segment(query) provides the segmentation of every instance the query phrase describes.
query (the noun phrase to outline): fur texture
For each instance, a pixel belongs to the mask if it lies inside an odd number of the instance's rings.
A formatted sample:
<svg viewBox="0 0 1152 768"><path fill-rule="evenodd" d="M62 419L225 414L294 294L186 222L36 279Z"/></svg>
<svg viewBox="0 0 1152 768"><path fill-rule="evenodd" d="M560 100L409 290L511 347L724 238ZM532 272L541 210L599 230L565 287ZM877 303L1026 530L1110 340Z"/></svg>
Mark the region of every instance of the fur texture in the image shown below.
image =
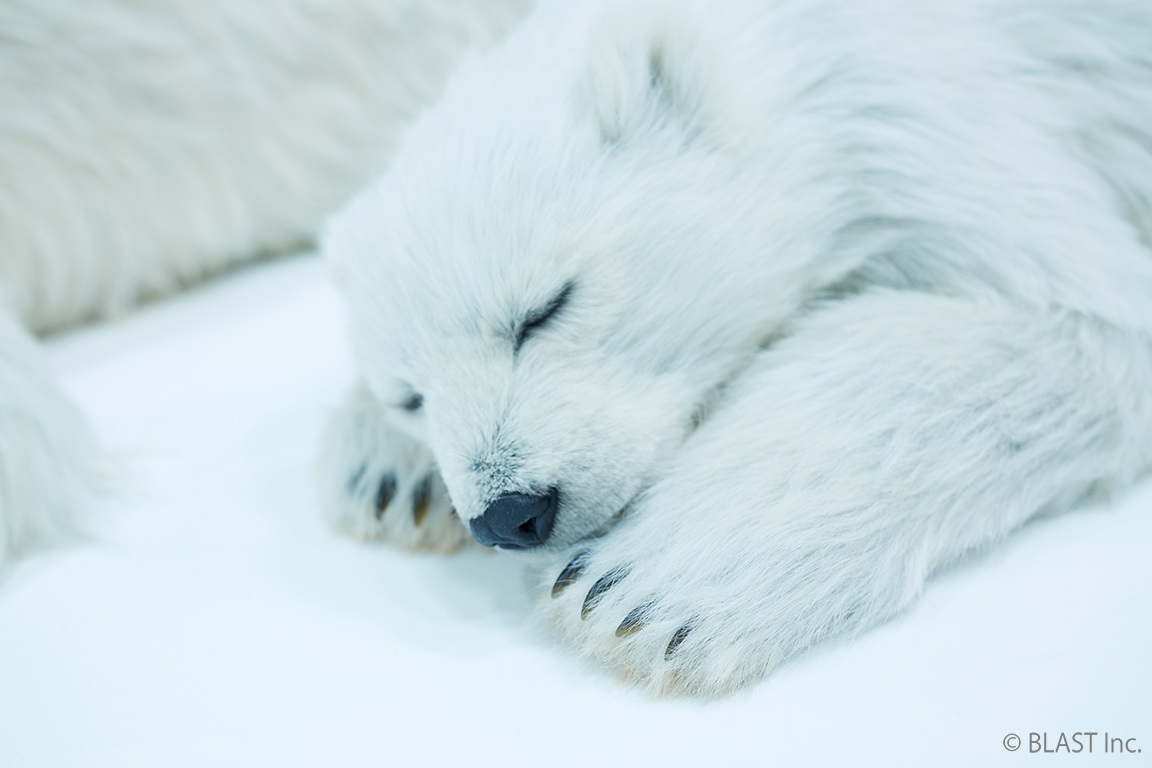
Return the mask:
<svg viewBox="0 0 1152 768"><path fill-rule="evenodd" d="M952 3L667 0L654 3L546 4L496 49L456 74L443 100L408 131L388 172L332 220L323 247L351 308L353 345L364 379L328 430L321 472L330 513L345 528L427 548L419 520L433 520L447 550L464 540L448 510L469 524L502 494L558 491L559 513L546 544L527 555L540 569L540 610L577 649L660 692L724 693L754 680L821 639L869 628L908 606L933 571L1044 513L1058 512L1123 488L1152 467L1152 12L1147 3L1112 0L958 0ZM436 518L418 514L421 483L434 465L448 492Z"/></svg>
<svg viewBox="0 0 1152 768"><path fill-rule="evenodd" d="M90 430L80 411L58 391L34 341L20 325L0 313L0 576L4 575L16 554L73 540L78 533L75 519L76 511L90 501L91 493L101 480L103 463Z"/></svg>
<svg viewBox="0 0 1152 768"><path fill-rule="evenodd" d="M0 529L0 567L28 549L58 540L69 528L96 454L82 420L55 390L17 319L38 333L113 314L247 259L309 244L324 215L384 167L403 123L440 91L449 70L468 50L491 43L527 9L528 0L264 0L239 4L217 0L13 0L0 5L0 292Z"/></svg>

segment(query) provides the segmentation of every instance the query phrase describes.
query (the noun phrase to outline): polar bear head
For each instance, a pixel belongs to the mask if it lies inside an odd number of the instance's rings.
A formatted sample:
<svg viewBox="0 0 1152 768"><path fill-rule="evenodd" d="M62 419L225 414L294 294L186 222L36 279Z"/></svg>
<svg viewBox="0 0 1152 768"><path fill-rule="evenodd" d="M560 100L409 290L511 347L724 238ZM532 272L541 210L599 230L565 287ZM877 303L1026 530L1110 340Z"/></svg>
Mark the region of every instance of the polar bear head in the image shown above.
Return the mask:
<svg viewBox="0 0 1152 768"><path fill-rule="evenodd" d="M368 383L394 422L431 447L454 505L480 541L509 548L560 547L600 531L657 477L735 372L743 368L774 327L762 300L769 277L751 265L760 257L749 248L757 223L743 160L716 130L718 109L704 98L703 58L648 27L632 35L614 32L608 45L588 46L586 34L548 51L545 67L522 62L544 54L526 34L459 75L443 101L410 128L388 173L330 221L323 248L350 307L354 355Z"/></svg>

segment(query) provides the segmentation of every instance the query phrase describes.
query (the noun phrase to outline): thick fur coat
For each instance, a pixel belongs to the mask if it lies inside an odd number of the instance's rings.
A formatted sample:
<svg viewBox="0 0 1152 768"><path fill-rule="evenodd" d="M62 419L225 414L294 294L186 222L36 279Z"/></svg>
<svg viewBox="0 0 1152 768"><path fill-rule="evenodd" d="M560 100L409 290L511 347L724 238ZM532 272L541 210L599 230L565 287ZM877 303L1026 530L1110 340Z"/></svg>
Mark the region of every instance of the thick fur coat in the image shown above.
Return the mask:
<svg viewBox="0 0 1152 768"><path fill-rule="evenodd" d="M1152 467L1152 6L1123 0L793 1L546 3L494 50L457 73L442 101L409 128L387 173L331 221L324 248L351 310L353 344L363 378L328 428L320 467L330 514L338 527L414 547L451 550L471 537L523 549L539 570L539 611L580 651L661 692L724 693L752 681L822 639L868 629L910 605L935 570L1002 538L1034 516L1059 512L1121 490ZM536 511L500 541L493 519L530 508Z"/></svg>
<svg viewBox="0 0 1152 768"><path fill-rule="evenodd" d="M0 5L0 570L23 552L68 538L101 459L83 419L55 388L26 329L41 333L117 313L245 260L309 244L325 214L383 169L403 123L438 94L451 67L470 50L491 43L527 10L528 0L269 0L235 3L222 0L11 0Z"/></svg>

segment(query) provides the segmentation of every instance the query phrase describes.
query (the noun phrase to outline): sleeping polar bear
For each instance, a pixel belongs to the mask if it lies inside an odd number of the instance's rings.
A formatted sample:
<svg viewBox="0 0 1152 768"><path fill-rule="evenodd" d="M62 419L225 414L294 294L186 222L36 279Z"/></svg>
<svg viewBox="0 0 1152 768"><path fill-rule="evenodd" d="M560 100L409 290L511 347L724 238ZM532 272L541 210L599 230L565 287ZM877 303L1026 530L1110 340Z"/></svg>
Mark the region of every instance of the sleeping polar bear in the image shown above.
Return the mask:
<svg viewBox="0 0 1152 768"><path fill-rule="evenodd" d="M353 347L363 377L328 427L320 468L333 523L355 535L385 537L403 546L449 551L470 540L523 553L539 570L539 610L578 650L658 692L717 695L745 685L821 639L862 631L908 607L933 572L1042 514L1059 512L1123 488L1152 467L1152 6L1133 0L963 0L953 3L669 0L662 2L546 3L487 56L456 74L442 102L410 127L387 174L330 221L323 248L350 307Z"/></svg>

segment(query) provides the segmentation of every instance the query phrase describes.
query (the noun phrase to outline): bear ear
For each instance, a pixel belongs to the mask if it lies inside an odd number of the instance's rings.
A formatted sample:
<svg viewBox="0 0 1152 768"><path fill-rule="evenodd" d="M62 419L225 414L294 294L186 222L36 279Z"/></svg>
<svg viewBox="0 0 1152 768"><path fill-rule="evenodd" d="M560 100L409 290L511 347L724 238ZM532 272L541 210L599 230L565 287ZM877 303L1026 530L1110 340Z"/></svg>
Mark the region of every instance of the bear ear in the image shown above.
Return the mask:
<svg viewBox="0 0 1152 768"><path fill-rule="evenodd" d="M687 139L698 137L708 124L706 83L709 67L693 28L682 19L676 24L666 19L645 18L636 13L630 16L612 15L593 30L592 39L597 42L591 52L590 73L582 99L594 116L604 145L621 144L643 134L673 128L682 131Z"/></svg>

